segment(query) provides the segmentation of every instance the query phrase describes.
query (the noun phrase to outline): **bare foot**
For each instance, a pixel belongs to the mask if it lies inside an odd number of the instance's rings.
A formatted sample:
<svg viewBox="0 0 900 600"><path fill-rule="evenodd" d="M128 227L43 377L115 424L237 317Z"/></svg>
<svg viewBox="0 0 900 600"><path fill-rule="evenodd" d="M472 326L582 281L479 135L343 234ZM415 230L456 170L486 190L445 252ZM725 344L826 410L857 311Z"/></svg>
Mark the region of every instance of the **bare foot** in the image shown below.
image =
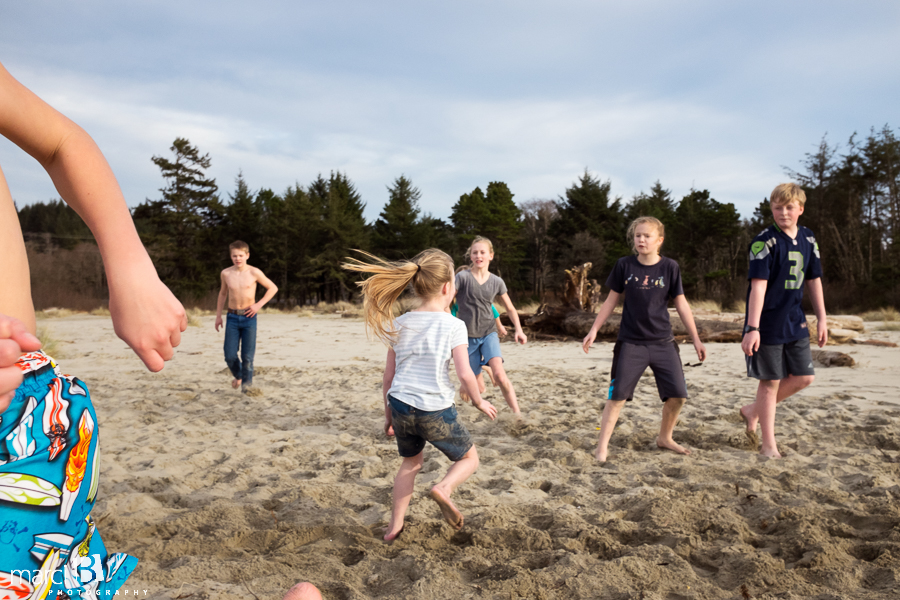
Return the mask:
<svg viewBox="0 0 900 600"><path fill-rule="evenodd" d="M460 530L463 526L463 516L444 492L436 486L430 491L430 496L439 506L445 520L448 524L456 530Z"/></svg>
<svg viewBox="0 0 900 600"><path fill-rule="evenodd" d="M760 455L775 459L779 459L783 457L776 448L767 449L763 447L760 451Z"/></svg>
<svg viewBox="0 0 900 600"><path fill-rule="evenodd" d="M391 542L398 538L403 531L405 525L401 524L398 530L394 531L393 529L389 527L387 528L383 537L384 541Z"/></svg>
<svg viewBox="0 0 900 600"><path fill-rule="evenodd" d="M242 381L241 379L234 379L232 383L232 387L235 389L241 387Z"/></svg>
<svg viewBox="0 0 900 600"><path fill-rule="evenodd" d="M608 449L604 448L604 449L597 448L594 453L594 456L597 461L601 463L606 463L608 456Z"/></svg>
<svg viewBox="0 0 900 600"><path fill-rule="evenodd" d="M663 440L659 437L657 437L656 442L657 447L661 449L669 450L678 454L687 455L691 454L690 450L681 446L675 442L671 439Z"/></svg>
<svg viewBox="0 0 900 600"><path fill-rule="evenodd" d="M752 419L747 417L744 411L744 409L749 407L753 405L748 405L740 407L739 412L740 416L744 422L747 431L750 432L755 433L758 423L758 418L754 417Z"/></svg>
<svg viewBox="0 0 900 600"><path fill-rule="evenodd" d="M745 424L745 434L752 449L756 450L760 448L760 440L758 434L756 433L756 429L758 422L758 418L749 419L744 412L744 407L739 408L739 413Z"/></svg>

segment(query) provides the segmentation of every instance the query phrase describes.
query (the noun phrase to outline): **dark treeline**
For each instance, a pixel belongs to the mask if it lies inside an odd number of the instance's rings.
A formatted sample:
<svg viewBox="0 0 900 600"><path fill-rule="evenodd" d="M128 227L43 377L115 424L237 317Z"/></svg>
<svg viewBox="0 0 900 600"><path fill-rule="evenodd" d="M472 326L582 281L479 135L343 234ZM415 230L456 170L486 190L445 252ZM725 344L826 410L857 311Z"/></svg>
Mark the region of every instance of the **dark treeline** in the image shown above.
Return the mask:
<svg viewBox="0 0 900 600"><path fill-rule="evenodd" d="M252 190L240 173L224 198L216 182L206 175L212 159L181 137L172 144L170 157L153 156L165 182L159 199L144 202L133 210L134 220L163 280L187 303L209 304L218 287L218 271L229 265L227 245L238 238L251 245L251 263L262 269L280 286L276 304L283 306L356 299L355 276L338 268L351 249L361 249L391 260L411 257L428 246L444 249L461 265L470 242L478 234L492 239L496 254L492 267L518 297L544 299L560 286L564 268L590 261L594 266L591 276L602 283L617 258L631 252L625 237L628 222L641 215L657 216L667 227L663 253L681 263L686 294L693 299L711 299L728 306L746 293L747 246L751 238L771 222L767 199L762 199L751 219L742 219L733 205L716 201L707 190L693 190L677 199L659 182L627 201L614 195L609 181L601 181L586 171L555 199L515 202L513 193L504 182L491 182L460 196L446 221L420 210L421 192L402 174L387 187L385 203L376 221L368 224L363 216L365 205L350 178L341 171L318 177L305 186L297 184L279 194L268 188ZM854 135L843 149L824 141L789 176L805 187L809 201L800 222L815 231L822 254L829 311L896 305L900 295L900 271L894 234L900 227L900 142L888 126L861 139ZM60 201L23 207L18 213L32 254L59 253L78 250L81 261L92 254L79 247L91 234L73 211ZM102 277L92 277L94 287L105 285Z"/></svg>

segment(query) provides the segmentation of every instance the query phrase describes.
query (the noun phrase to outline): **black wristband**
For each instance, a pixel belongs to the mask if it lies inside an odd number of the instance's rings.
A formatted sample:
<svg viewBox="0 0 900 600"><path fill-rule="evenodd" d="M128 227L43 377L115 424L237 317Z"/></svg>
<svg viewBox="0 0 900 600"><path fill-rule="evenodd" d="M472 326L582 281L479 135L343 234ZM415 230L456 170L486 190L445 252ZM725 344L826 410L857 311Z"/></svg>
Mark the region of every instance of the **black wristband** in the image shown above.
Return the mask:
<svg viewBox="0 0 900 600"><path fill-rule="evenodd" d="M759 328L757 327L746 325L743 330L743 334L746 334L753 331L759 332Z"/></svg>

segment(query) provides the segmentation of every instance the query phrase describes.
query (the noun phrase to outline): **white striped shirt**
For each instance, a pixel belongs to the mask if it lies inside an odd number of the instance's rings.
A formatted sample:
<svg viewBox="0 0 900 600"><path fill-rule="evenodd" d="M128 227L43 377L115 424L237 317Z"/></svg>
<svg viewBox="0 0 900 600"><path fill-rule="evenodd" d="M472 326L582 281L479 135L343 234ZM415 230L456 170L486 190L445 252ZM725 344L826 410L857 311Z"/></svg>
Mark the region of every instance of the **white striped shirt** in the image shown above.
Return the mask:
<svg viewBox="0 0 900 600"><path fill-rule="evenodd" d="M396 355L395 375L388 393L398 400L421 410L434 411L446 409L454 404L455 388L449 378L449 366L453 349L459 346L467 346L468 339L466 326L461 320L445 312L410 311L395 320L395 329L399 331L399 337L393 348Z"/></svg>

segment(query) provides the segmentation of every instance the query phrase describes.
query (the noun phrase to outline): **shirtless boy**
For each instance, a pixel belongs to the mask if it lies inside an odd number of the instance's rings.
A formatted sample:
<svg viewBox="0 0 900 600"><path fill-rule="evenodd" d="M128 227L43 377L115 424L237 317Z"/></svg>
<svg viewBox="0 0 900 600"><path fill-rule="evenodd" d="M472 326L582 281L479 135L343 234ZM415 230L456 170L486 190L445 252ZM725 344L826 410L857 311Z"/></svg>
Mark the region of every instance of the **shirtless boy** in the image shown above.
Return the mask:
<svg viewBox="0 0 900 600"><path fill-rule="evenodd" d="M246 393L252 384L253 364L256 343L257 313L278 291L277 286L259 269L248 264L249 247L245 242L236 241L229 245L233 266L225 269L221 273L221 287L217 303L217 313L215 323L216 332L222 325L222 312L227 299L228 306L224 345L225 360L234 377L232 388L240 388ZM261 300L254 302L257 283L266 288L266 292ZM240 346L240 358L237 357Z"/></svg>

